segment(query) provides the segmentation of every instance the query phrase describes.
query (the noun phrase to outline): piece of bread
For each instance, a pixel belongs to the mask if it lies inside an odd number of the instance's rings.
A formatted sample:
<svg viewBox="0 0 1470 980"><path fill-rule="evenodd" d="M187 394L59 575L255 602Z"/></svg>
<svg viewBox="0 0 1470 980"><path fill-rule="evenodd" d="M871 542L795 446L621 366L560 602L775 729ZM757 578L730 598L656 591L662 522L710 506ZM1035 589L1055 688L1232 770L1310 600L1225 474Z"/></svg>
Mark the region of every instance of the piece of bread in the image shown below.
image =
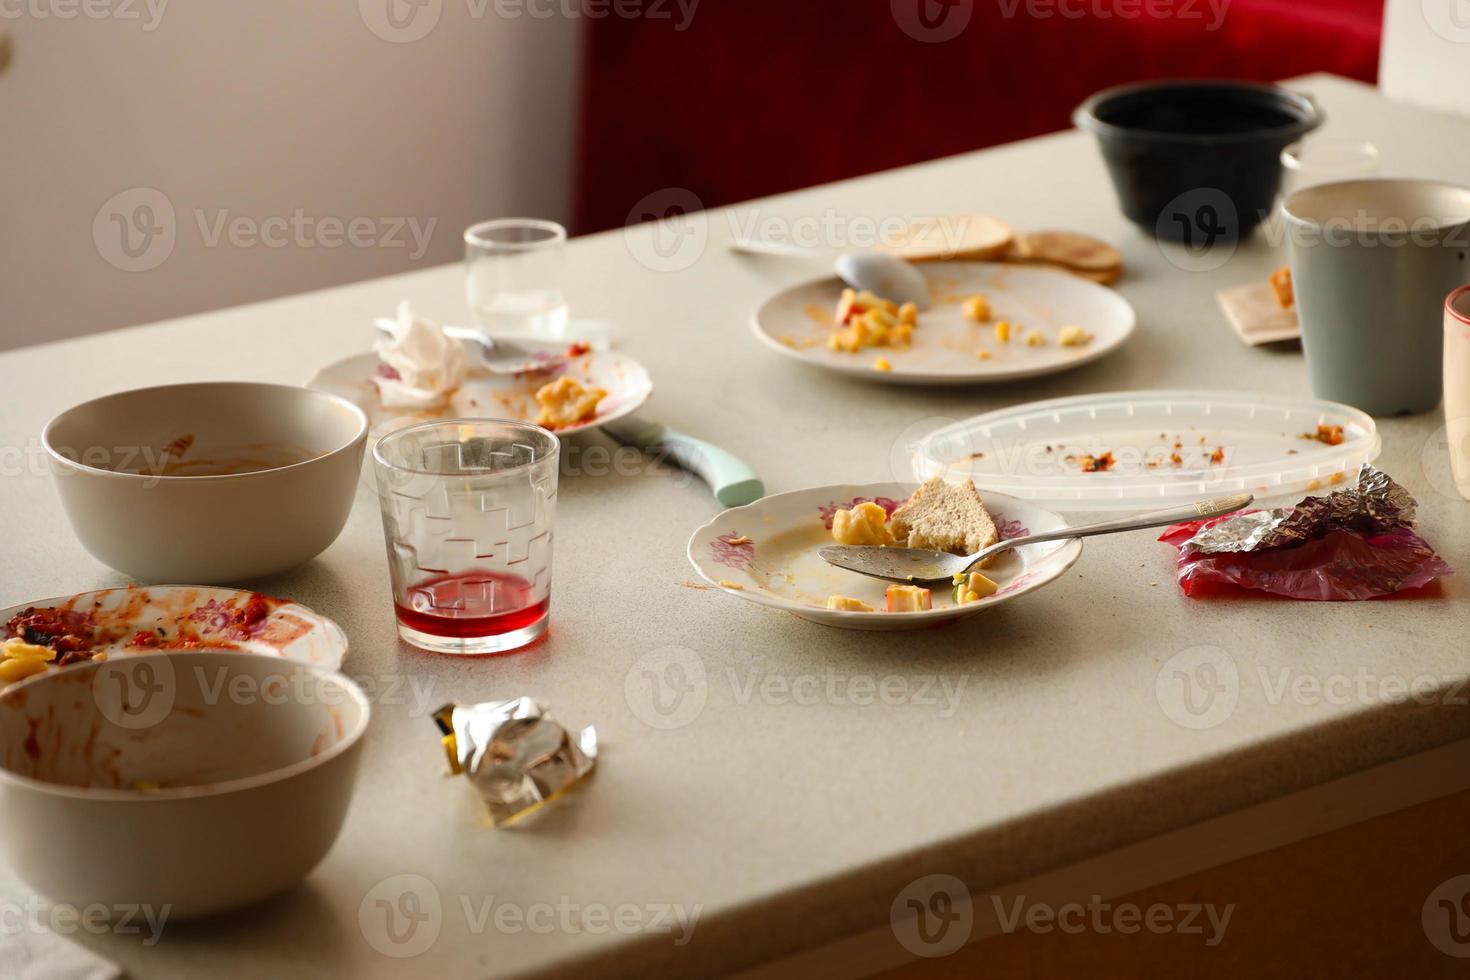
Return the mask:
<svg viewBox="0 0 1470 980"><path fill-rule="evenodd" d="M1017 261L1032 261L1061 266L1074 270L1101 273L1116 269L1123 264L1123 257L1117 248L1101 240L1081 233L1064 231L1041 231L1017 235L1007 256Z"/></svg>
<svg viewBox="0 0 1470 980"><path fill-rule="evenodd" d="M893 512L889 526L896 540L906 542L908 547L947 552L965 556L972 555L999 541L999 533L972 481L968 480L958 484L951 484L936 476L919 488L908 501ZM990 565L989 559L981 567Z"/></svg>
<svg viewBox="0 0 1470 980"><path fill-rule="evenodd" d="M996 218L978 214L954 214L913 221L883 246L884 251L910 262L949 260L989 260L1003 255L1014 237L1010 226Z"/></svg>
<svg viewBox="0 0 1470 980"><path fill-rule="evenodd" d="M1019 234L1014 238L1004 257L1005 261L1021 264L1040 265L1060 269L1103 285L1111 285L1124 275L1123 255L1114 247L1094 237L1075 232L1059 231L1043 231Z"/></svg>

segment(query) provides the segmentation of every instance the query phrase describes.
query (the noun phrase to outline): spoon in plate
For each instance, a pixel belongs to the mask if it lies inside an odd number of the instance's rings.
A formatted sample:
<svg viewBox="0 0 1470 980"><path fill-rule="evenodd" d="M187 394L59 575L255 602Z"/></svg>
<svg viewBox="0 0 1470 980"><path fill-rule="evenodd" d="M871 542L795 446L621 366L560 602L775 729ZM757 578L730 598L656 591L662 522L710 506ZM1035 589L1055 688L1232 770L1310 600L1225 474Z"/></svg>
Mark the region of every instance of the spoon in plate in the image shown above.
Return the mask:
<svg viewBox="0 0 1470 980"><path fill-rule="evenodd" d="M476 344L480 355L480 365L491 374L516 374L540 372L552 370L565 360L561 355L548 352L535 352L506 341L495 339L473 328L449 325L442 325L441 329L445 335L453 339ZM374 323L378 330L390 336L394 335L397 321L386 318L377 318Z"/></svg>
<svg viewBox="0 0 1470 980"><path fill-rule="evenodd" d="M847 253L837 256L834 265L836 274L846 284L859 291L867 291L901 305L912 302L921 311L930 307L930 292L924 276L909 262L880 252L865 251ZM730 244L732 250L745 253L809 258L818 255L816 251L799 246L752 239L740 239Z"/></svg>
<svg viewBox="0 0 1470 980"><path fill-rule="evenodd" d="M952 581L956 575L968 573L984 560L1007 550L1027 545L1138 530L1227 515L1250 506L1254 500L1253 494L1243 493L1204 501L1184 507L1169 508L1087 525L1068 527L997 542L973 555L963 556L921 549L873 546L829 546L819 550L819 556L832 565L880 579L905 584Z"/></svg>

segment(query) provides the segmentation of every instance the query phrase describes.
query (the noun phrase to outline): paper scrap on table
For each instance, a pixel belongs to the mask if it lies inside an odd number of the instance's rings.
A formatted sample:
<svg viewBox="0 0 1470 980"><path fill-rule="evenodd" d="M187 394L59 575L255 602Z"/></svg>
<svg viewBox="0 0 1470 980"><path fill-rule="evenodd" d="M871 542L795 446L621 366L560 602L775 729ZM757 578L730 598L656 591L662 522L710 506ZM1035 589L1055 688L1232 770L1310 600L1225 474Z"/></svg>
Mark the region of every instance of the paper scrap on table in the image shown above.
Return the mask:
<svg viewBox="0 0 1470 980"><path fill-rule="evenodd" d="M1251 283L1219 292L1217 298L1228 321L1240 338L1249 346L1258 346L1266 344L1300 339L1301 331L1296 308L1282 308L1269 283Z"/></svg>

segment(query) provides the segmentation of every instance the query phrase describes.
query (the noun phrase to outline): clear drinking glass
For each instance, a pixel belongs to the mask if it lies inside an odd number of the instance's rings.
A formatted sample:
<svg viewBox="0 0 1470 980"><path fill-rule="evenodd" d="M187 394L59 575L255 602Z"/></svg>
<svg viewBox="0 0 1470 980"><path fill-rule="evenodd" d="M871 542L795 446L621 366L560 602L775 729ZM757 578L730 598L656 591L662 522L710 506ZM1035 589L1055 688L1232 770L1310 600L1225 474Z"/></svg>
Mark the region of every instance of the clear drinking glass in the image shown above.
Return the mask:
<svg viewBox="0 0 1470 980"><path fill-rule="evenodd" d="M535 219L507 218L475 224L465 231L467 291L468 302L480 327L492 336L522 336L555 341L566 339L568 311L564 294L566 229L554 222Z"/></svg>
<svg viewBox="0 0 1470 980"><path fill-rule="evenodd" d="M485 418L426 422L392 432L377 442L374 459L399 636L411 644L440 653L481 654L509 651L531 643L545 632L549 615L552 547L560 442L550 431L521 422Z"/></svg>

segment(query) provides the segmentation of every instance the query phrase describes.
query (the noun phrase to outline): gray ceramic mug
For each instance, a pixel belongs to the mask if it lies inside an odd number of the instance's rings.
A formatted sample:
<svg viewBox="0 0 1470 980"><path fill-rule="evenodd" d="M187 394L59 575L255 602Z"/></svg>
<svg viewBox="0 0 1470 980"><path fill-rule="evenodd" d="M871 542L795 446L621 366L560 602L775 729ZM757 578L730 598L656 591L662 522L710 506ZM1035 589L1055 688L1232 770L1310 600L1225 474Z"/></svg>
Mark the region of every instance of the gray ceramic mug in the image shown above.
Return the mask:
<svg viewBox="0 0 1470 980"><path fill-rule="evenodd" d="M1298 191L1285 201L1287 243L1308 372L1316 397L1351 404L1376 416L1427 412L1439 406L1442 392L1443 304L1446 293L1470 281L1470 189L1426 180L1362 180L1318 185Z"/></svg>

